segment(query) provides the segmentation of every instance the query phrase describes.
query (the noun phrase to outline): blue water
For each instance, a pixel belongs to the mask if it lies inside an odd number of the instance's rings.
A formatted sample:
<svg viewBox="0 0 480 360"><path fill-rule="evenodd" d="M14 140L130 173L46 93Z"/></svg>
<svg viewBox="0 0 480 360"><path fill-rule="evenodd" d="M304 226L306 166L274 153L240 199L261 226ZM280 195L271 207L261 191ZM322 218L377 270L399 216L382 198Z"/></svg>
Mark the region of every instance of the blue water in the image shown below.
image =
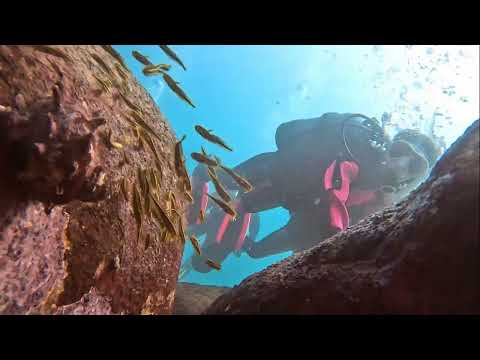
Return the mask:
<svg viewBox="0 0 480 360"><path fill-rule="evenodd" d="M326 112L352 112L380 118L383 112L398 112L398 124L405 126L418 120L418 108L425 117L419 122L429 121L434 111L441 111L452 119L444 121L438 130L445 138L447 144L453 142L478 115L478 47L420 47L408 48L404 46L379 47L365 46L172 46L187 67L186 71L169 59L157 46L123 45L115 47L122 55L135 76L150 93L172 126L178 139L185 133L184 150L186 154L196 151L203 145L208 152L220 156L226 165L234 166L259 153L276 150L274 136L276 127L283 122L301 118L316 117ZM289 255L286 253L259 260L243 255L239 258L232 255L222 264L222 271L205 274L191 272L183 281L205 284L232 286L237 284L249 275ZM145 77L142 73L143 66L130 55L132 50L140 51L154 63L168 63L172 65L170 73L196 105L195 110L183 102L165 85L160 77ZM261 213L261 226L257 241L283 225L288 221L288 213L281 208ZM193 130L195 124L200 124L224 138L235 150L231 153L207 143ZM458 91L454 96L444 94L441 89L452 82ZM191 171L196 163L187 155L187 168ZM192 254L192 246L186 245L184 259ZM429 65L417 70L419 61ZM450 54L448 63L444 59L444 51ZM467 102L460 100L461 96L467 97Z"/></svg>

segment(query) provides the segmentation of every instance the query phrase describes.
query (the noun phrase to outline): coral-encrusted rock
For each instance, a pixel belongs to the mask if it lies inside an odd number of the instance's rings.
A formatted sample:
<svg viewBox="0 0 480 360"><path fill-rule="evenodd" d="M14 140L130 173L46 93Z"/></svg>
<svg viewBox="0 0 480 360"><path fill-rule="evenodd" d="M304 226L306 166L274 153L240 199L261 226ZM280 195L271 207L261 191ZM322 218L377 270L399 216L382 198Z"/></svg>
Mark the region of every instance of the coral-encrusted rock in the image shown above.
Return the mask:
<svg viewBox="0 0 480 360"><path fill-rule="evenodd" d="M238 286L216 300L204 313L211 314L428 314L451 314L480 313L480 260L479 237L479 121L477 120L467 130L463 136L456 141L435 166L428 180L401 202L390 208L374 214L343 232L308 250L287 259L247 278Z"/></svg>
<svg viewBox="0 0 480 360"><path fill-rule="evenodd" d="M67 58L46 53L39 47L0 45L0 314L46 313L63 313L60 307L79 302L94 286L99 296L110 299L108 312L132 314L141 313L145 305L155 314L171 314L173 299L183 246L177 237L163 242L153 236L158 227L145 217L141 237L137 239L138 229L132 210L132 185L136 180L137 168L156 168L159 172L159 194L162 200L169 190L177 192L178 212L183 213L186 200L180 195L184 185L177 178L174 167L174 134L148 94L132 75L104 46L52 46L68 56ZM159 135L160 141L152 136L158 155L158 161L148 145L140 146L130 119L136 106L142 119ZM127 179L128 202L121 191L121 181ZM97 309L87 311L100 313L107 308L102 305Z"/></svg>
<svg viewBox="0 0 480 360"><path fill-rule="evenodd" d="M177 283L173 314L176 315L198 315L208 308L209 305L213 303L213 301L226 292L231 289L227 287L210 286L188 283Z"/></svg>

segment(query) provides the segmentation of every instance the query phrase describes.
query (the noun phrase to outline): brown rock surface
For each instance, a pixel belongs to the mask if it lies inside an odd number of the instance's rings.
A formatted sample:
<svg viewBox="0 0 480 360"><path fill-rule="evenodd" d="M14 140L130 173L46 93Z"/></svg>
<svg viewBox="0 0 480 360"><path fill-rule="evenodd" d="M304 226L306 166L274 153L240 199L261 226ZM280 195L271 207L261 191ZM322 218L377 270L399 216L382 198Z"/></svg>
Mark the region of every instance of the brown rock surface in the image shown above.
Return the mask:
<svg viewBox="0 0 480 360"><path fill-rule="evenodd" d="M289 258L247 278L238 286L219 298L206 310L205 314L455 314L480 313L480 301L479 196L479 120L469 127L462 137L457 140L437 163L427 181L400 203L368 217L356 225L312 248Z"/></svg>
<svg viewBox="0 0 480 360"><path fill-rule="evenodd" d="M176 315L199 315L211 305L215 299L227 292L230 288L226 287L210 286L188 283L181 283L177 283L173 314Z"/></svg>
<svg viewBox="0 0 480 360"><path fill-rule="evenodd" d="M112 315L111 305L110 307L111 300L107 297L101 296L93 286L88 293L84 294L80 300L72 304L63 306L56 310L53 314L58 315Z"/></svg>
<svg viewBox="0 0 480 360"><path fill-rule="evenodd" d="M121 64L101 46L52 46L67 55L68 59L45 53L31 46L0 46L0 314L51 313L82 313L71 308L88 304L84 313L141 313L146 306L149 313L167 314L171 312L183 246L178 238L163 242L151 237L148 242L145 234L152 234L158 227L144 219L143 236L137 241L137 227L132 208L132 185L136 180L137 167L148 168L158 167L161 174L159 195L163 198L169 190L176 191L181 187L174 169L174 144L176 140L171 128L148 94L127 69L124 81L120 75ZM148 146L140 147L128 120L134 106L139 106L142 118L161 138L153 141L160 157L158 165ZM127 203L119 185L124 178L128 181L129 191ZM112 140L123 144L126 156L109 142L110 130ZM105 90L95 77L104 81L109 79L113 84ZM185 205L183 197L177 195L179 212L183 212ZM105 63L107 69L95 59L95 55Z"/></svg>

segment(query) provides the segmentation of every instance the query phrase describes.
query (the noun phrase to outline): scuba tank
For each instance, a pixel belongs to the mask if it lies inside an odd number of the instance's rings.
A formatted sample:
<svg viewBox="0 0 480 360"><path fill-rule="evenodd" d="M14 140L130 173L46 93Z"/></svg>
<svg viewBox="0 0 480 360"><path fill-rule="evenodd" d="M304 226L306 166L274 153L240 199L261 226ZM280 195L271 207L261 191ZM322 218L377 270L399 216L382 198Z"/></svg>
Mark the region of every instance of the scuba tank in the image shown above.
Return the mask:
<svg viewBox="0 0 480 360"><path fill-rule="evenodd" d="M297 148L305 148L310 145L312 147L306 150L311 152L321 150L321 154L325 157L331 159L340 156L348 160L359 162L365 161L365 155L362 153L377 153L380 155L388 146L389 141L378 121L361 114L350 114L326 113L320 117L311 119L295 120L281 124L276 131L275 138L277 147L280 152L296 151Z"/></svg>

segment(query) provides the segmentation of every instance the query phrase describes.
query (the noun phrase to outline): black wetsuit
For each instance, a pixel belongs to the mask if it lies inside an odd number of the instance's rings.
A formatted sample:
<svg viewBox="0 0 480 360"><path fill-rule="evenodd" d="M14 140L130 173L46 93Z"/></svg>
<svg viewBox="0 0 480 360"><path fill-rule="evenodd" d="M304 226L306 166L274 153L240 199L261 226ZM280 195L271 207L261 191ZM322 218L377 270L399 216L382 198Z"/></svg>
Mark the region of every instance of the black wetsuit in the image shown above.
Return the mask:
<svg viewBox="0 0 480 360"><path fill-rule="evenodd" d="M386 167L384 155L388 141L378 124L363 117L350 114L327 113L317 118L291 121L280 125L276 132L275 137L278 151L260 154L235 167L234 171L249 180L254 187L253 191L246 193L225 172L217 171L220 179L227 189L239 190L240 213L254 213L279 207L290 210L291 218L288 224L258 242L246 241L245 246L252 257L258 258L289 250L298 251L308 248L333 234L336 230L329 228L329 219L327 194L323 186L325 171L334 160L355 162L360 166L360 170L352 188L377 190L381 185L389 182L392 175ZM205 166L197 166L192 177L195 186L209 180ZM196 205L192 210L191 215L198 213L199 191L194 191Z"/></svg>

